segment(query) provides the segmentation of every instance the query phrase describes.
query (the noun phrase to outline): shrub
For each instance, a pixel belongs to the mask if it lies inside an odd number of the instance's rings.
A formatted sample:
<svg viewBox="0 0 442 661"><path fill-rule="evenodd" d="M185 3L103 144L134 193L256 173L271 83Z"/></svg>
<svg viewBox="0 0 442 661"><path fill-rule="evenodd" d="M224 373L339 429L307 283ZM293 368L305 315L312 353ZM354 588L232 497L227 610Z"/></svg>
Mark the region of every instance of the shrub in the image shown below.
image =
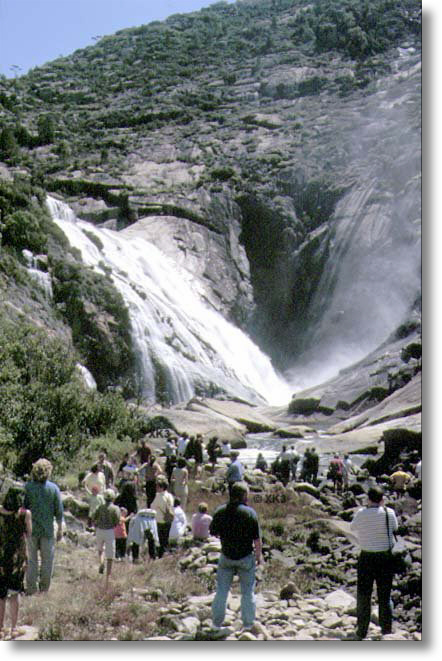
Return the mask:
<svg viewBox="0 0 442 661"><path fill-rule="evenodd" d="M121 395L116 392L101 394L87 390L83 384L76 368L76 356L61 338L48 336L43 330L36 328L25 322L15 324L0 318L0 443L2 460L18 475L28 473L33 462L41 456L47 457L62 471L91 438L111 432L121 437L128 436L133 440L137 439L146 427L145 421L134 411L127 408Z"/></svg>

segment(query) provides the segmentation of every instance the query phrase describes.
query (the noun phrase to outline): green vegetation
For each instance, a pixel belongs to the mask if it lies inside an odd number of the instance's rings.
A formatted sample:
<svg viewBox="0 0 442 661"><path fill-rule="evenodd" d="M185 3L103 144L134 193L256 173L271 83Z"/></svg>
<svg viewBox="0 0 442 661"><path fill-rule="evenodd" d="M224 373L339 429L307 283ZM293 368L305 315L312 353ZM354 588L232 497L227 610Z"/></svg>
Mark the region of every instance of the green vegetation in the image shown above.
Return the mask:
<svg viewBox="0 0 442 661"><path fill-rule="evenodd" d="M129 314L121 295L114 287L109 277L97 273L77 262L58 259L52 261L54 301L71 328L74 344L78 350L83 361L95 377L99 391L103 391L109 386L121 386L125 395L130 396L135 394L131 376L134 368L134 359L131 342Z"/></svg>
<svg viewBox="0 0 442 661"><path fill-rule="evenodd" d="M103 394L86 389L77 371L75 354L61 339L54 337L24 321L15 324L1 317L0 322L0 441L2 461L20 475L29 472L32 462L44 455L56 464L58 470L63 470L85 445L94 437L108 435L119 438L127 436L135 441L146 429L146 421L135 412L128 409L121 394L114 392Z"/></svg>
<svg viewBox="0 0 442 661"><path fill-rule="evenodd" d="M352 58L359 59L383 52L411 34L420 35L420 4L414 0L336 0L319 0L299 13L294 22L294 36L295 40L307 45L319 53L337 50Z"/></svg>
<svg viewBox="0 0 442 661"><path fill-rule="evenodd" d="M342 94L346 94L355 87L364 87L376 75L382 74L385 66L373 58L406 41L419 43L421 4L416 0L318 0L314 3L303 0L244 0L234 4L220 2L198 12L172 15L168 20L119 31L115 35L103 37L91 46L48 64L12 81L0 80L0 159L33 167L40 162L46 173L77 169L87 164L109 164L131 150L137 138L167 125L184 127L202 119L211 122L226 118L226 112L237 100L235 90L250 76L262 83L261 96L268 97L265 77L270 66L284 62L296 66L307 65L305 58L336 53L353 61L357 80L347 77L340 82ZM277 94L279 99L318 94L328 84L326 79L314 76L295 89L281 81ZM68 161L66 144L79 162Z"/></svg>

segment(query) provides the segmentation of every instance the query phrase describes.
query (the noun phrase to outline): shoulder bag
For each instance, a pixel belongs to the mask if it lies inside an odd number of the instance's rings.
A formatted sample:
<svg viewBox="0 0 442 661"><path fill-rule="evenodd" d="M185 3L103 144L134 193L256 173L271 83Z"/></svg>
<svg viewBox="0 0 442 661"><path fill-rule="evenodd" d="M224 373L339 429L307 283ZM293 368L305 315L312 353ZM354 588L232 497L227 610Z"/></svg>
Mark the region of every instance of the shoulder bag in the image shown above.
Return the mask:
<svg viewBox="0 0 442 661"><path fill-rule="evenodd" d="M391 567L394 574L405 574L411 565L412 561L411 556L403 539L399 538L393 533L390 535L389 519L387 509L384 507L386 518L387 531L390 549L389 547Z"/></svg>

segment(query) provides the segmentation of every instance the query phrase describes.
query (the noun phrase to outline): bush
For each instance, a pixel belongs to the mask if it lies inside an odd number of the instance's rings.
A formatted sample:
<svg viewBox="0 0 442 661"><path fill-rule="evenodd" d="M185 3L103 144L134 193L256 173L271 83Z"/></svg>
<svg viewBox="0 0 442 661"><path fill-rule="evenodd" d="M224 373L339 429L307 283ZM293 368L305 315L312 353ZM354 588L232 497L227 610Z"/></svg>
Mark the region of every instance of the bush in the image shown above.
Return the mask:
<svg viewBox="0 0 442 661"><path fill-rule="evenodd" d="M7 215L4 220L2 226L2 243L13 247L18 250L28 249L35 253L43 252L46 247L47 237L43 227L42 217L40 213L23 210L19 210Z"/></svg>
<svg viewBox="0 0 442 661"><path fill-rule="evenodd" d="M26 322L15 324L0 318L0 447L3 461L19 475L28 473L33 462L41 456L47 457L61 470L65 469L82 447L94 436L112 433L120 437L128 436L134 441L146 430L146 421L134 411L127 408L122 396L116 392L102 394L85 389L76 367L76 356L61 338L49 337L43 330L35 328Z"/></svg>

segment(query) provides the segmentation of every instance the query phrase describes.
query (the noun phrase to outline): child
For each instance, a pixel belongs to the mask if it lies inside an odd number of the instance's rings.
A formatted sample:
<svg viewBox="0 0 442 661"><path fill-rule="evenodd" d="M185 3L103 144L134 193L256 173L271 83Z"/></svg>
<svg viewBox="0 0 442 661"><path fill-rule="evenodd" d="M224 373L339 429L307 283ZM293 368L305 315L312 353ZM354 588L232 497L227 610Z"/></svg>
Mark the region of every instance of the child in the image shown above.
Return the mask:
<svg viewBox="0 0 442 661"><path fill-rule="evenodd" d="M120 521L114 528L116 551L115 555L117 561L125 559L126 555L127 532L126 523L128 520L127 516L128 512L125 507L120 507Z"/></svg>
<svg viewBox="0 0 442 661"><path fill-rule="evenodd" d="M172 545L177 545L179 540L184 534L186 530L187 526L187 522L186 515L184 511L181 506L181 502L179 498L175 496L174 503L174 512L175 512L169 534L169 543L172 543Z"/></svg>
<svg viewBox="0 0 442 661"><path fill-rule="evenodd" d="M91 489L91 493L88 498L89 502L89 506L88 519L87 525L88 529L93 530L92 521L93 515L96 510L98 506L104 503L104 498L100 492L100 489L98 485L93 485Z"/></svg>
<svg viewBox="0 0 442 661"><path fill-rule="evenodd" d="M104 555L107 561L106 566L105 589L107 591L112 568L112 564L115 554L115 540L114 527L120 522L120 509L112 503L115 497L114 492L110 489L106 489L104 493L104 503L98 506L94 513L93 518L96 528L96 536L99 561L99 572L101 575L104 571Z"/></svg>

